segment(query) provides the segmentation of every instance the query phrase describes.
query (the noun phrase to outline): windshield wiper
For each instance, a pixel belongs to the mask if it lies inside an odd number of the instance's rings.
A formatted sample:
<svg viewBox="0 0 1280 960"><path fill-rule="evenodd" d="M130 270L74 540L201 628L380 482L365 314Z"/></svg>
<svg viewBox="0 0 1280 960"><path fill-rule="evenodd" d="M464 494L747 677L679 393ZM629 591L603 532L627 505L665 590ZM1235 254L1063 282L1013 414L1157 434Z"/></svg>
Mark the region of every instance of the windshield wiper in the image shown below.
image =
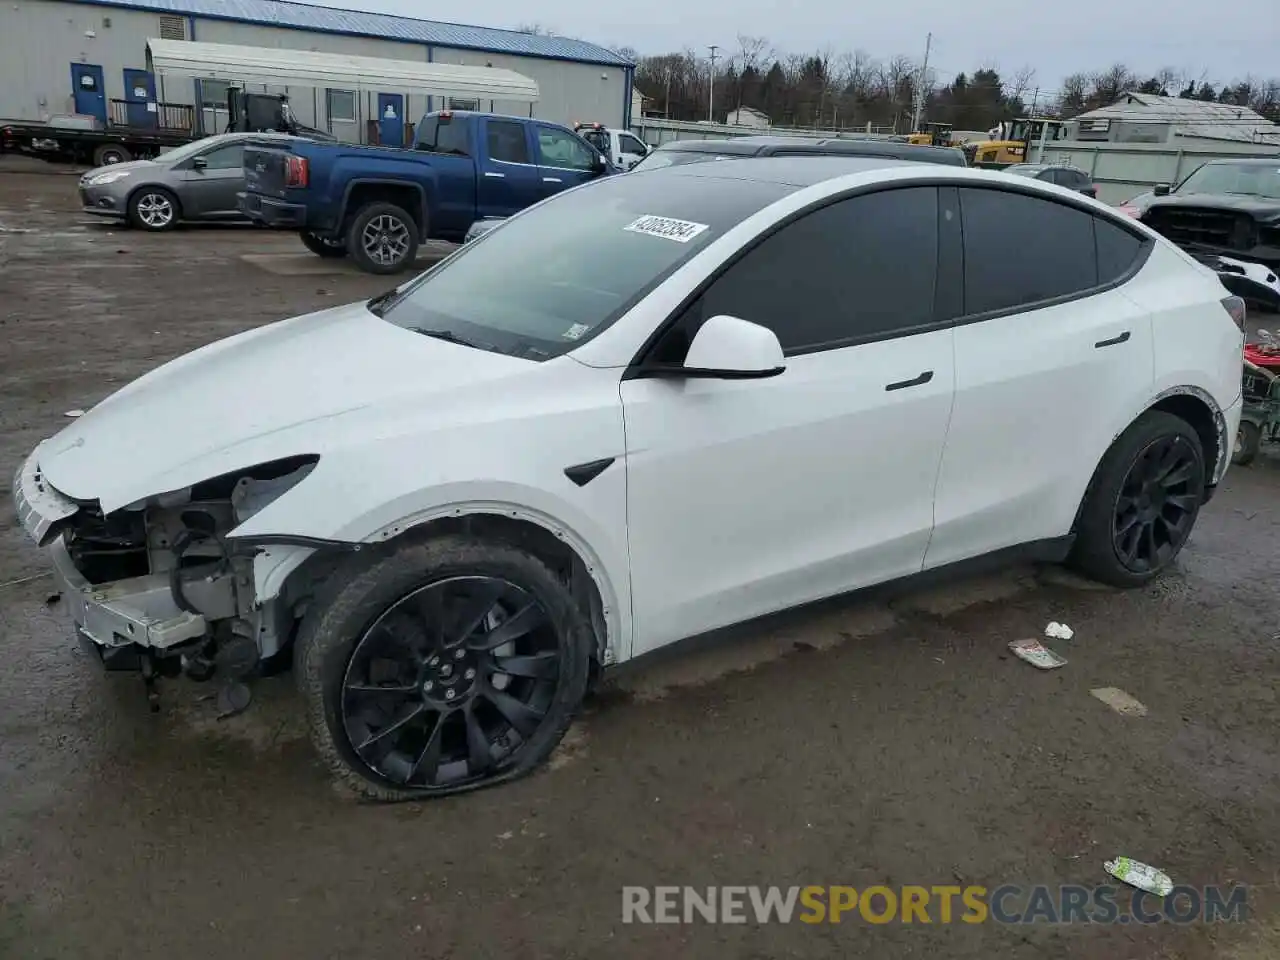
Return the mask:
<svg viewBox="0 0 1280 960"><path fill-rule="evenodd" d="M455 344L493 352L500 352L494 345L461 337L452 331L445 329L433 329L410 327L409 329L413 332L436 339Z"/></svg>

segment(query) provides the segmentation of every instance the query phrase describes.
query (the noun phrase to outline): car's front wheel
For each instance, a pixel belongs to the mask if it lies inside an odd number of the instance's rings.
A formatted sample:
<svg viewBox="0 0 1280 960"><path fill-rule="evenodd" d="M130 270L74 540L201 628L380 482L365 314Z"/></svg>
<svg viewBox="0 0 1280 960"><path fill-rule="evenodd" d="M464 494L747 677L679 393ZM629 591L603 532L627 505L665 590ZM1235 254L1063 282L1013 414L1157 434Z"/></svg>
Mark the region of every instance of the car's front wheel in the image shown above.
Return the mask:
<svg viewBox="0 0 1280 960"><path fill-rule="evenodd" d="M1163 411L1149 411L1136 420L1111 446L1096 471L1078 518L1072 561L1082 572L1099 581L1124 588L1144 584L1168 568L1187 541L1204 498L1206 471L1203 445L1194 428L1183 419Z"/></svg>
<svg viewBox="0 0 1280 960"><path fill-rule="evenodd" d="M128 211L130 223L139 228L151 231L163 231L171 229L177 224L179 217L179 204L175 195L166 189L155 187L144 187L133 194L129 202Z"/></svg>
<svg viewBox="0 0 1280 960"><path fill-rule="evenodd" d="M401 272L412 266L416 259L419 242L419 230L413 219L402 207L386 202L374 202L360 209L349 225L346 241L347 251L358 266L366 272L377 274L392 274Z"/></svg>
<svg viewBox="0 0 1280 960"><path fill-rule="evenodd" d="M513 779L532 770L550 755L566 731L586 691L594 639L590 625L565 584L538 558L511 544L448 536L381 550L379 556L335 580L303 622L295 651L295 671L306 701L313 744L336 777L366 799L395 800L453 794Z"/></svg>

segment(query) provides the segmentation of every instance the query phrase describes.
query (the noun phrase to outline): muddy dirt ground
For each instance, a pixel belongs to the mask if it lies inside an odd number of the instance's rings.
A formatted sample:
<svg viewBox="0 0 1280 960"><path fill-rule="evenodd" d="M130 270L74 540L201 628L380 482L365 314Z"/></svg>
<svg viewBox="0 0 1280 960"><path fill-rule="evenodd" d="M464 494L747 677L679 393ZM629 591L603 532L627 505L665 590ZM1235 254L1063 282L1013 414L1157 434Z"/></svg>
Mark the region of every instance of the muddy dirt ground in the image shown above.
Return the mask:
<svg viewBox="0 0 1280 960"><path fill-rule="evenodd" d="M1090 586L1054 569L1021 568L928 590L844 600L692 645L620 673L578 723L547 769L520 783L446 802L388 807L356 805L334 793L312 756L288 676L262 680L247 714L217 722L209 687L175 681L163 687L163 713L149 716L137 676L101 673L75 646L40 555L17 529L9 495L10 475L36 441L148 368L205 342L278 318L372 295L390 284L299 252L295 239L243 228L190 229L155 237L88 220L77 210L70 176L0 173L0 894L0 956L17 958L434 957L636 957L1262 958L1280 956L1280 702L1275 681L1280 667L1280 462L1235 469L1199 524L1178 570L1146 590L1124 593ZM854 915L838 925L623 925L623 885L1102 885L1104 860L1120 853L1162 866L1181 884L1248 884L1249 922L1210 925L1036 924L869 924ZM1076 638L1055 644L1069 665L1043 674L1007 654L1008 641L1038 634L1050 619L1071 624ZM1147 705L1146 717L1120 716L1089 693L1117 686Z"/></svg>

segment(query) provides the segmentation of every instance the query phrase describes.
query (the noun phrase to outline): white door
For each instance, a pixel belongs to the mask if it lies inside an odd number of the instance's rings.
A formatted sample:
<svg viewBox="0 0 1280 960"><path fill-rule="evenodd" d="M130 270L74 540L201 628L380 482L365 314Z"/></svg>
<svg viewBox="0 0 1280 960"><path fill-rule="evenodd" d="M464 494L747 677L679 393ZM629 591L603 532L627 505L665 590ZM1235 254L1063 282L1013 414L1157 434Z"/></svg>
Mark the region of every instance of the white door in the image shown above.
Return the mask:
<svg viewBox="0 0 1280 960"><path fill-rule="evenodd" d="M838 201L782 228L721 273L654 346L649 359L678 364L702 320L725 313L768 326L777 333L789 358L783 374L760 380L624 379L621 385L627 450L628 531L632 574L635 655L689 635L920 570L933 524L933 493L953 399L952 329L936 317L939 197L933 187L887 191Z"/></svg>
<svg viewBox="0 0 1280 960"><path fill-rule="evenodd" d="M1116 435L1136 416L1151 393L1154 365L1150 315L1117 284L1140 265L1148 245L1138 235L1106 219L1048 198L984 188L960 189L965 251L965 314L955 326L956 400L938 487L936 526L925 564L931 568L1004 548L1067 535L1094 469Z"/></svg>

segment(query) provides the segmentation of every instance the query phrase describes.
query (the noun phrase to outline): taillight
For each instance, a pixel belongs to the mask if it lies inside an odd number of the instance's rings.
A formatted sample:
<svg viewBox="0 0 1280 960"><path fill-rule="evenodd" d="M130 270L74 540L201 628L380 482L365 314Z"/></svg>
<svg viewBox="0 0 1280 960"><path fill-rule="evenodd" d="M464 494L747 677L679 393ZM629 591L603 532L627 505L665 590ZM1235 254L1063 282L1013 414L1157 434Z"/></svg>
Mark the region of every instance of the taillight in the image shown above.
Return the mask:
<svg viewBox="0 0 1280 960"><path fill-rule="evenodd" d="M295 187L306 188L309 183L309 164L307 158L295 156L288 156L286 164L286 175L285 186L291 188Z"/></svg>
<svg viewBox="0 0 1280 960"><path fill-rule="evenodd" d="M1229 296L1224 298L1220 301L1222 305L1231 316L1236 324L1242 332L1245 330L1246 322L1246 305L1244 300L1237 296Z"/></svg>
<svg viewBox="0 0 1280 960"><path fill-rule="evenodd" d="M1135 219L1139 218L1141 212L1137 207L1127 204L1122 204L1116 208L1118 212Z"/></svg>

